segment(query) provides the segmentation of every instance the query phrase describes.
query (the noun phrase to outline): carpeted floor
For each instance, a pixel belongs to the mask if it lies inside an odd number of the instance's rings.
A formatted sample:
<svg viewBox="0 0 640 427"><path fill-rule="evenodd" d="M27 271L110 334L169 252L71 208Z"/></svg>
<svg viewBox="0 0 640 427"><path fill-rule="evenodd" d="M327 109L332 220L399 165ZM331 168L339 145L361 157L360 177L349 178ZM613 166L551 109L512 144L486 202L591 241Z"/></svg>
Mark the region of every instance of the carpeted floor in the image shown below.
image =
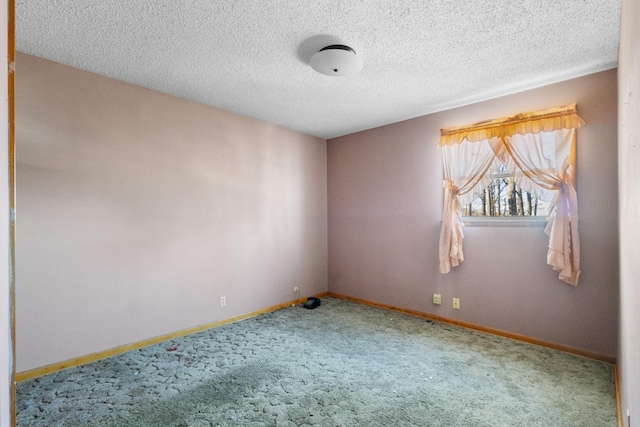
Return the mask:
<svg viewBox="0 0 640 427"><path fill-rule="evenodd" d="M18 384L18 426L346 426L432 426L615 427L617 423L613 366L607 364L532 345L333 298L324 298L320 307L314 310L292 307Z"/></svg>

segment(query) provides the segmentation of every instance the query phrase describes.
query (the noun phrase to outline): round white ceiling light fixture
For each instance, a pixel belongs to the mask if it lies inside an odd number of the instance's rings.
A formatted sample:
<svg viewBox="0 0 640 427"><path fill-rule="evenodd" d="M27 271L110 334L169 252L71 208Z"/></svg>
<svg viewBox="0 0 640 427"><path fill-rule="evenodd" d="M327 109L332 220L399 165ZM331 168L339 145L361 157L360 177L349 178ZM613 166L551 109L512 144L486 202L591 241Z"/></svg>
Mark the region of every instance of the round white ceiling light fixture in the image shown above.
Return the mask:
<svg viewBox="0 0 640 427"><path fill-rule="evenodd" d="M310 63L313 69L320 73L331 76L346 76L354 74L360 71L363 67L363 61L357 56L355 51L351 47L343 45L331 45L325 47L311 57Z"/></svg>

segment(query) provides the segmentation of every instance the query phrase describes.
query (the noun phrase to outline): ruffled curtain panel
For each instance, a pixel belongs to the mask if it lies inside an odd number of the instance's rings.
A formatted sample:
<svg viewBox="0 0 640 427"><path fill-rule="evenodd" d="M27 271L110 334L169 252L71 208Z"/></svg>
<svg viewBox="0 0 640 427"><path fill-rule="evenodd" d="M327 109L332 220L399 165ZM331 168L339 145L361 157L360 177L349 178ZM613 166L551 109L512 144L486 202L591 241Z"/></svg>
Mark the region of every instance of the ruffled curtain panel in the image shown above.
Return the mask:
<svg viewBox="0 0 640 427"><path fill-rule="evenodd" d="M578 116L575 103L568 106L533 112L479 123L469 126L442 129L439 145L443 156L444 174L444 197L442 225L439 246L440 272L445 274L464 260L462 246L464 225L460 208L478 198L493 179L492 174L503 164L518 186L542 200L551 202L545 231L549 237L547 261L559 275L560 279L574 286L578 284L580 257L578 227L578 208L575 187L575 129L583 125L584 121Z"/></svg>

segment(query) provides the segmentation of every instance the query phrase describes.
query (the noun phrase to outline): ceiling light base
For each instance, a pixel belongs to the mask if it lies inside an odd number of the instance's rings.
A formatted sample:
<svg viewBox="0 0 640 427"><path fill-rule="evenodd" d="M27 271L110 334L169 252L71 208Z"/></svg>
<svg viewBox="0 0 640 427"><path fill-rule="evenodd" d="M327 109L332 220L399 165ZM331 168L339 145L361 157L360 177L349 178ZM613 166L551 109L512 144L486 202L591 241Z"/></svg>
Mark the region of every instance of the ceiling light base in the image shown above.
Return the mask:
<svg viewBox="0 0 640 427"><path fill-rule="evenodd" d="M331 76L346 76L355 74L363 68L363 61L357 56L355 51L348 46L342 45L331 45L323 48L312 57L310 63L313 69L320 73Z"/></svg>

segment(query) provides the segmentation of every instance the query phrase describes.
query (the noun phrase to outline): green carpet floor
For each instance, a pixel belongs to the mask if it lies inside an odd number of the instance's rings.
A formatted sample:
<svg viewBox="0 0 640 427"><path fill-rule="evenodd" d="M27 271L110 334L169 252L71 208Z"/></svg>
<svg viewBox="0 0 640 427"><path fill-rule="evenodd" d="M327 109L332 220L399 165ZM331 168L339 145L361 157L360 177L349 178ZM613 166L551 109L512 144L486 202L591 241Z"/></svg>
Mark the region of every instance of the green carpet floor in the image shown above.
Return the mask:
<svg viewBox="0 0 640 427"><path fill-rule="evenodd" d="M613 366L553 350L333 298L324 298L320 307L314 310L292 307L20 383L18 387L18 426L339 426L430 426L615 427L617 423Z"/></svg>

